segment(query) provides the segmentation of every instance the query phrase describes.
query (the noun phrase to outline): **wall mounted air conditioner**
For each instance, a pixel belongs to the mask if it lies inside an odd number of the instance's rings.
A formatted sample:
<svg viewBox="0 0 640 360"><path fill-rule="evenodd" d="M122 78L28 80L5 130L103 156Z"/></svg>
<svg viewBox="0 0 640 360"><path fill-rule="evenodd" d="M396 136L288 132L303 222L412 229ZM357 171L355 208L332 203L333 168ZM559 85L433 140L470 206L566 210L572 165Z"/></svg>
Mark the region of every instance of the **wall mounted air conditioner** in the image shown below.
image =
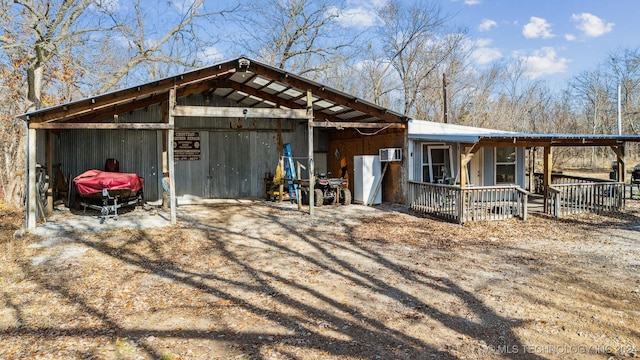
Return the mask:
<svg viewBox="0 0 640 360"><path fill-rule="evenodd" d="M402 161L402 149L400 148L384 148L379 150L379 154L380 160L381 162L385 162Z"/></svg>

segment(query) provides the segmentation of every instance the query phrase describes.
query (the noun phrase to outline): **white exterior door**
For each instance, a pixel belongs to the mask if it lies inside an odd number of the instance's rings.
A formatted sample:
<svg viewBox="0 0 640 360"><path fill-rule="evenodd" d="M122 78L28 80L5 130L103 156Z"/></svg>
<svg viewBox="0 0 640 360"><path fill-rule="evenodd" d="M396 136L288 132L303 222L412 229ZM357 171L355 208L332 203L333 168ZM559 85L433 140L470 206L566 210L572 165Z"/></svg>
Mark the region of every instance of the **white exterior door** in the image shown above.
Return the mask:
<svg viewBox="0 0 640 360"><path fill-rule="evenodd" d="M480 149L480 151L476 152L472 158L469 164L468 175L468 186L483 186L483 149Z"/></svg>

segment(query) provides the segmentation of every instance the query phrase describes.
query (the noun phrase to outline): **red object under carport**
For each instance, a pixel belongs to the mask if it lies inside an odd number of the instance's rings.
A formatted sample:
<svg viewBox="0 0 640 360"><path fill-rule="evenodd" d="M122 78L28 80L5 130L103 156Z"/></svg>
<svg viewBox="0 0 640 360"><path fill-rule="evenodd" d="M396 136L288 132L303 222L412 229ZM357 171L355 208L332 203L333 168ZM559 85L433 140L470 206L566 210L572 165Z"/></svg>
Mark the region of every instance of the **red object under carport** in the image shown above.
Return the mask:
<svg viewBox="0 0 640 360"><path fill-rule="evenodd" d="M121 198L128 198L136 195L144 186L144 179L133 173L107 172L93 169L85 172L79 175L72 180L75 185L78 193L81 197L90 198L102 198L103 189L107 189L110 196L118 196Z"/></svg>

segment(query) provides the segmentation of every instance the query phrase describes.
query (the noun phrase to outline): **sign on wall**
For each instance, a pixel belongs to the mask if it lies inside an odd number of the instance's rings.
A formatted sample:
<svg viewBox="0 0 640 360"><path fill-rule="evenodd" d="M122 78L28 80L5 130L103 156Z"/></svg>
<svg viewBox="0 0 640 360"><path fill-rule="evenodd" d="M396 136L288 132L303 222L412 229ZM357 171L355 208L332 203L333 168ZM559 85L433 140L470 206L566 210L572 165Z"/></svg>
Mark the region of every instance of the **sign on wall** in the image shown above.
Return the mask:
<svg viewBox="0 0 640 360"><path fill-rule="evenodd" d="M178 161L187 160L200 160L201 158L200 136L199 132L185 131L176 131L174 135L174 160Z"/></svg>

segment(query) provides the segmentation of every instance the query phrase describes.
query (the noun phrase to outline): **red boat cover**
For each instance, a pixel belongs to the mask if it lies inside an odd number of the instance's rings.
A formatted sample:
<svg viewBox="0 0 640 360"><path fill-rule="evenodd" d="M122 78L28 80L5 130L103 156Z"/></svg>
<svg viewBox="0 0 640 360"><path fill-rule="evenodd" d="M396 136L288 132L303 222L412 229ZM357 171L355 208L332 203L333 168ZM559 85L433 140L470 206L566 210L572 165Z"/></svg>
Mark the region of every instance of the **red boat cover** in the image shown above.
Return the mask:
<svg viewBox="0 0 640 360"><path fill-rule="evenodd" d="M144 187L144 179L133 173L105 172L93 169L83 173L73 179L79 194L83 196L97 193L101 193L103 189L112 190L128 190L136 192Z"/></svg>

